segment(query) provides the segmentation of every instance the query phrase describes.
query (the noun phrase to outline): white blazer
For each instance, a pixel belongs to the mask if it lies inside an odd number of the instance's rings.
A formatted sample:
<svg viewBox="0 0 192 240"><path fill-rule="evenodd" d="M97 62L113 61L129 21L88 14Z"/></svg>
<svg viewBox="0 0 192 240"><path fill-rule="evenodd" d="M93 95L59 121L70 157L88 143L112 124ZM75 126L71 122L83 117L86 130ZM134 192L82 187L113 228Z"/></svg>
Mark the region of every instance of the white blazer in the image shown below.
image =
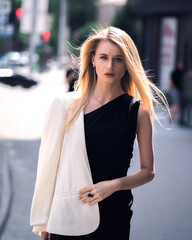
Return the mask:
<svg viewBox="0 0 192 240"><path fill-rule="evenodd" d="M78 191L82 188L93 184L91 173L86 150L84 130L84 114L83 110L68 130L64 134L62 128L66 111L74 97L74 93L68 93L61 99L55 99L49 109L45 121L41 141L38 164L36 183L32 202L30 218L30 225L33 226L33 232L40 235L42 231L63 235L82 235L90 233L96 230L99 225L99 211L98 204L93 205L83 204L78 198Z"/></svg>

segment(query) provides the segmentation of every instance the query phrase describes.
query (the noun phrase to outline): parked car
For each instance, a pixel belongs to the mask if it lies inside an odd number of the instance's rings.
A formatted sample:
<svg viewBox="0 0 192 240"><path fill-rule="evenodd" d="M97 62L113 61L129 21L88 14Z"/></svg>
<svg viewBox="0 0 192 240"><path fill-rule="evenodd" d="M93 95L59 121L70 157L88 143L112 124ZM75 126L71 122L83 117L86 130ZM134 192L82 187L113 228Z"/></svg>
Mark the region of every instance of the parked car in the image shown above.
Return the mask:
<svg viewBox="0 0 192 240"><path fill-rule="evenodd" d="M17 63L15 64L21 66L26 66L30 64L30 55L28 51L21 51L23 52L19 52L20 56L20 58L19 58ZM35 63L39 61L39 55L35 53L34 53L32 58L32 62Z"/></svg>
<svg viewBox="0 0 192 240"><path fill-rule="evenodd" d="M26 66L30 64L30 55L28 51L23 51L19 52L15 51L11 51L7 53L6 53L0 57L0 66ZM34 54L32 58L32 62L34 63L39 61L39 55L35 53Z"/></svg>
<svg viewBox="0 0 192 240"><path fill-rule="evenodd" d="M18 86L18 85L23 87L24 88L29 88L38 84L38 83L35 79L31 79L33 78L21 74L15 73L14 72L11 68L1 68L0 71L0 82L14 87L14 86Z"/></svg>
<svg viewBox="0 0 192 240"><path fill-rule="evenodd" d="M0 57L0 65L3 66L10 66L15 65L18 61L20 56L19 52L13 51L11 51L5 54Z"/></svg>

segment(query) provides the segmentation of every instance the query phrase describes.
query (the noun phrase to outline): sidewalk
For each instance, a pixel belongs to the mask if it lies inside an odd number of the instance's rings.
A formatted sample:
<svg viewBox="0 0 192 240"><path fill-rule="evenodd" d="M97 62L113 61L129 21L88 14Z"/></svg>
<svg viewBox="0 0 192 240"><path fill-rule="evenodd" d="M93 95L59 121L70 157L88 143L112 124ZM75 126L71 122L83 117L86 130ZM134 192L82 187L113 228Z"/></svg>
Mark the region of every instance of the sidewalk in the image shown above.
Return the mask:
<svg viewBox="0 0 192 240"><path fill-rule="evenodd" d="M191 204L192 200L192 190L191 186L192 180L192 176L191 172L192 166L192 129L175 125L175 130L167 130L157 125L156 128L156 132L154 135L154 147L156 175L153 181L141 187L134 189L133 192L134 197L132 227L130 240L136 240L140 239L145 240L190 240L192 235L192 208ZM131 171L133 172L139 170L139 159L137 149L135 149L135 155L132 160ZM171 127L168 123L166 127Z"/></svg>
<svg viewBox="0 0 192 240"><path fill-rule="evenodd" d="M38 150L40 142L39 140L25 141L14 141L10 140L8 141L0 141L0 149L4 148L6 151L6 156L9 156L9 169L4 165L0 172L6 176L9 170L11 172L11 179L8 174L5 180L9 179L9 186L4 180L3 184L5 184L3 187L4 191L1 197L5 198L1 205L0 214L2 217L2 224L0 230L0 240L31 240L40 239L37 235L32 234L32 229L29 225L30 210L31 204L35 181L37 163L38 155ZM4 160L1 155L1 162L2 164L2 158L5 164L7 157ZM11 204L9 203L11 198ZM8 195L7 193L11 193Z"/></svg>
<svg viewBox="0 0 192 240"><path fill-rule="evenodd" d="M5 142L0 141L0 164L1 168L0 173L0 237L3 230L4 228L10 212L10 209L12 197L12 191L11 178L9 162L9 156L7 150L7 143Z"/></svg>

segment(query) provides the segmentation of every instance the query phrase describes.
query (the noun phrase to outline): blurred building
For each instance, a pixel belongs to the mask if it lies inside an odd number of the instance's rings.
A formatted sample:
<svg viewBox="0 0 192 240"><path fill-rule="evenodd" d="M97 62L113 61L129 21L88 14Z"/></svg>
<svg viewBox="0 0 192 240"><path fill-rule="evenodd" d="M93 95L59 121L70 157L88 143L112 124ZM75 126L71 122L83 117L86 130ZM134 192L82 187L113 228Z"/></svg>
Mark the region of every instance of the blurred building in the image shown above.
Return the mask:
<svg viewBox="0 0 192 240"><path fill-rule="evenodd" d="M142 58L144 61L146 68L154 71L156 76L156 81L162 89L166 92L170 89L168 83L170 75L178 62L182 62L184 64L185 76L182 85L182 104L183 102L181 121L185 124L192 126L192 0L133 0L138 10L142 20L143 29L142 36L143 40L142 53Z"/></svg>
<svg viewBox="0 0 192 240"><path fill-rule="evenodd" d="M97 22L103 26L109 26L111 23L114 17L118 11L126 2L126 0L99 0L97 4Z"/></svg>
<svg viewBox="0 0 192 240"><path fill-rule="evenodd" d="M9 18L11 11L11 1L7 0L8 1L0 1L0 55L1 55L9 50L12 45L12 39L11 39L14 33L15 29L14 25L13 24L9 22Z"/></svg>

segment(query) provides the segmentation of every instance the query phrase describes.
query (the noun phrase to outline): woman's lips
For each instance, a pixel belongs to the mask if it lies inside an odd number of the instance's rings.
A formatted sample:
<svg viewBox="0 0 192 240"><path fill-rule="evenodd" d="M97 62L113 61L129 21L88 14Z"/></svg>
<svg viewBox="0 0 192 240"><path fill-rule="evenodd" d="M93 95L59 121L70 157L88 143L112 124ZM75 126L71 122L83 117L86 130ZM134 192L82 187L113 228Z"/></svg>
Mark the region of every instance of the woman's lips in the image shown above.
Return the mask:
<svg viewBox="0 0 192 240"><path fill-rule="evenodd" d="M111 78L109 77L114 77L116 75L112 73L106 73L104 74L105 76Z"/></svg>

